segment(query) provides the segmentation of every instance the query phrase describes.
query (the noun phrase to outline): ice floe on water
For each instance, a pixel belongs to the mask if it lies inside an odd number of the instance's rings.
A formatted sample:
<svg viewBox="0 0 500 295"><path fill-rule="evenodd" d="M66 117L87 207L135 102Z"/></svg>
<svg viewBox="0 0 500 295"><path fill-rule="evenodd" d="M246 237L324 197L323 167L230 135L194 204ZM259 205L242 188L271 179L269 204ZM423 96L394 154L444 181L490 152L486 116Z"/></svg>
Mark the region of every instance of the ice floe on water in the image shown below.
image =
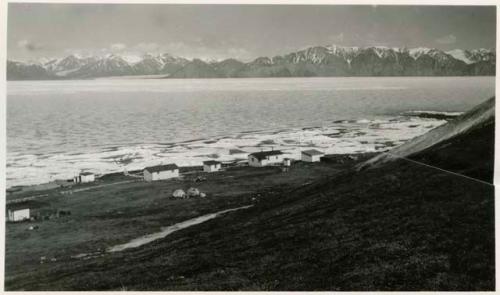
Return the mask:
<svg viewBox="0 0 500 295"><path fill-rule="evenodd" d="M463 112L452 112L434 111L409 111L404 114L413 115L420 115L424 114L437 115L441 115L453 117L463 114Z"/></svg>
<svg viewBox="0 0 500 295"><path fill-rule="evenodd" d="M130 145L97 147L90 152L77 152L71 151L58 153L36 154L22 154L18 152L7 152L7 186L38 184L60 179L68 179L83 171L88 171L100 174L137 170L152 165L175 163L180 166L190 166L201 165L203 161L216 159L223 162L244 161L249 153L265 150L276 149L283 150L287 157L299 159L301 150L313 148L318 149L328 154L338 154L372 152L387 150L446 122L442 119L414 116L400 116L378 119L366 119L334 121L327 126L243 132L229 136L199 139L175 143L138 144Z"/></svg>

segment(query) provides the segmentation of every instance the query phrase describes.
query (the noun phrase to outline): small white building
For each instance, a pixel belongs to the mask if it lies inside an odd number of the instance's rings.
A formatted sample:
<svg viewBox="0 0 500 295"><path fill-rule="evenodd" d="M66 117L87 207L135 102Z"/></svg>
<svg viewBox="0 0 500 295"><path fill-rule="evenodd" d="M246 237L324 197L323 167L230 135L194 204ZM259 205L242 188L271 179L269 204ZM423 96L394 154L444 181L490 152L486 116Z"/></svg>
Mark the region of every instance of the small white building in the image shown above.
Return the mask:
<svg viewBox="0 0 500 295"><path fill-rule="evenodd" d="M25 208L21 209L8 209L7 220L12 222L16 222L30 219L30 209L28 208Z"/></svg>
<svg viewBox="0 0 500 295"><path fill-rule="evenodd" d="M143 172L144 180L148 182L160 180L163 180L172 178L179 177L179 169L177 165L175 164L169 164L165 165L161 165L150 167L145 168Z"/></svg>
<svg viewBox="0 0 500 295"><path fill-rule="evenodd" d="M208 161L204 161L203 164L203 171L206 172L215 172L220 170L221 168L221 162L210 160Z"/></svg>
<svg viewBox="0 0 500 295"><path fill-rule="evenodd" d="M281 151L277 150L273 150L271 151L257 152L248 155L248 160L249 166L258 167L266 166L271 165L277 165L282 164L283 160L283 154Z"/></svg>
<svg viewBox="0 0 500 295"><path fill-rule="evenodd" d="M284 158L283 161L283 166L286 166L287 167L291 166L291 159L289 158Z"/></svg>
<svg viewBox="0 0 500 295"><path fill-rule="evenodd" d="M301 154L301 160L307 162L319 162L320 160L320 158L324 156L324 153L314 149L312 149L310 150L302 151Z"/></svg>
<svg viewBox="0 0 500 295"><path fill-rule="evenodd" d="M74 182L77 183L87 183L94 182L95 180L95 176L93 173L89 172L83 172L79 174L79 176L74 177Z"/></svg>

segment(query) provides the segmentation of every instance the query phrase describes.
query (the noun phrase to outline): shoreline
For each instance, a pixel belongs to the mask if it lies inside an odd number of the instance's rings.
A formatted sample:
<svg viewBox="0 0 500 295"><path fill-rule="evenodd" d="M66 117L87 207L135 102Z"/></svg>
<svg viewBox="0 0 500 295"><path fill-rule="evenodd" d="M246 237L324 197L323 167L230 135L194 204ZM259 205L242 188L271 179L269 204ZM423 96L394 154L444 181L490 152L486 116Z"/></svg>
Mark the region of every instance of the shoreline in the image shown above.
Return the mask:
<svg viewBox="0 0 500 295"><path fill-rule="evenodd" d="M245 161L249 153L270 149L279 149L284 151L289 158L299 159L301 150L311 148L322 150L326 154L357 154L387 150L442 124L456 117L447 112L425 111L410 111L391 116L370 119L332 120L329 125L321 126L314 124L310 126L279 128L257 129L224 135L191 139L182 141L151 144L119 145L111 144L91 152L75 151L70 152L47 153L40 155L16 155L14 159L7 159L7 189L21 187L46 185L61 179L71 178L78 172L65 162L80 162L80 171L86 171L101 175L129 170L137 170L164 162L175 163L179 166L187 167L200 165L204 160L216 160L226 163ZM38 170L46 175L32 176L29 181L25 174L36 175ZM35 178L46 179L38 182L28 183ZM15 179L25 179L23 184ZM242 154L232 152L238 149Z"/></svg>
<svg viewBox="0 0 500 295"><path fill-rule="evenodd" d="M333 78L337 79L356 78L395 78L393 79L402 78L429 78L433 79L438 78L465 78L463 79L474 77L490 77L494 78L496 74L488 74L480 75L482 74L464 75L418 75L396 76L386 75L382 76L372 75L350 75L328 76L272 76L250 77L216 77L206 78L202 77L180 78L178 77L174 78L160 74L156 75L135 75L113 76L99 76L88 78L69 78L62 76L58 76L51 79L7 79L6 82L40 82L63 81L95 81L118 80L138 80L142 79L147 80L229 80L252 79L316 79Z"/></svg>
<svg viewBox="0 0 500 295"><path fill-rule="evenodd" d="M7 203L11 204L12 203L22 202L26 200L16 201L19 199L14 197L23 193L28 193L43 192L57 190L64 194L64 190L71 191L74 186L87 189L96 189L102 186L106 186L112 184L121 184L124 179L139 181L144 182L142 175L143 169L139 170L135 170L127 171L127 173L121 172L111 172L100 175L96 174L96 181L89 183L81 184L73 182L73 179L59 179L51 182L38 184L13 186L6 189ZM364 152L366 153L344 154L324 154L325 159L320 162L327 162L336 161L336 159L347 159L353 156L357 158L365 158L374 156L380 153L375 152ZM199 173L203 173L203 165L194 165L190 166L179 166L179 180L191 174ZM248 165L248 160L236 160L228 162L222 162L223 172L229 168L236 168L240 167L253 168ZM30 197L43 197L48 195L39 193L41 194L26 197L31 201ZM281 165L268 166L271 167L281 167ZM293 160L295 163L303 161L300 160ZM118 179L119 181L115 182L111 180ZM8 200L10 196L12 199Z"/></svg>
<svg viewBox="0 0 500 295"><path fill-rule="evenodd" d="M47 197L33 203L35 220L6 224L6 239L10 250L6 258L7 272L6 289L17 290L29 288L42 289L35 280L40 277L48 278L49 286L56 286L59 276L52 276L53 272L70 274L78 270L86 271L98 262L111 266L107 271L119 273L124 268L123 259L131 260L142 266L144 253L169 253L174 249L173 257L197 257L184 254L207 249L220 249L221 244L214 244L223 236L230 250L235 242L239 249L252 249L245 238L258 235L259 241L267 241L270 236L277 242L287 239L297 243L296 237L307 237L312 231L306 216L322 222L319 226L332 232L351 224L384 242L388 233L402 224L400 216L382 208L400 208L409 214L413 222L408 224L410 234L401 230L401 240L407 241L414 231L414 222L418 222L424 241L430 231L437 239L428 239L430 246L444 235L448 241L456 241L457 246L463 245L463 238L446 235L447 231L432 225L443 221L440 216L450 208L461 213L466 209L475 208L470 215L484 223L483 214L493 201L492 187L451 174L405 161L396 161L380 168L357 171L352 169L374 155L366 154L350 162L295 162L287 173L276 167L232 167L216 173L195 172L182 178L153 182L136 181L79 191L73 194L61 194L61 190L47 191ZM450 143L444 142L445 150L456 159L462 159L465 151L462 143L467 142L474 152L492 144L487 142L459 138ZM253 205L259 210L230 214L163 236L178 225L190 225L192 221L217 212ZM171 194L178 189L185 189L195 187L206 194L205 198L175 199ZM103 176L102 182L117 183L126 176L117 173ZM104 252L112 245L139 245L126 251ZM469 201L457 203L460 197L444 199L436 198L436 194L448 195L451 190L453 196L465 196ZM469 162L476 166L466 166L473 172L484 163L473 158ZM422 217L436 206L430 226ZM176 274L178 267L189 265L182 258L170 268ZM468 236L470 232L478 232L473 222L462 236ZM383 218L392 222L385 226L380 223L380 212L386 212ZM469 152L471 156L484 160L488 154ZM479 208L471 205L477 204L477 195L486 197ZM470 138L483 139L487 137L482 131ZM366 213L373 215L372 223L366 225ZM335 244L350 247L351 239L349 234L345 243ZM440 145L426 153L443 152ZM304 239L301 249L307 249L310 239ZM206 177L206 181L196 182L198 176ZM90 184L80 184L81 188L92 188ZM372 228L383 229L382 236ZM248 257L255 252L244 250ZM70 280L64 286L74 286ZM345 213L350 219L344 223ZM427 192L422 199L421 191ZM414 189L420 187L433 190ZM326 236L319 236L321 242ZM435 165L444 165L438 161ZM366 210L373 208L382 210Z"/></svg>
<svg viewBox="0 0 500 295"><path fill-rule="evenodd" d="M180 167L181 177L158 181L148 182L119 173L112 173L101 176L99 180L93 183L77 184L71 187L51 188L44 191L22 191L12 194L7 194L7 208L30 208L30 220L7 223L7 238L10 248L19 250L10 251L5 263L10 266L8 277L13 278L19 274L51 267L55 264L60 265L72 265L76 259L83 260L103 257L92 256L78 257L79 253L101 253L110 246L125 244L138 238L160 232L164 228L212 213L250 205L264 204L280 196L283 192L302 188L315 181L337 175L372 156L365 154L349 161L325 161L312 163L299 161L293 163L288 171L284 171L278 166L252 167L235 163L226 165L221 171L211 173L202 171L202 167ZM173 197L173 193L179 189L186 191L191 188L195 188L204 193L206 197L178 198ZM40 235L48 237L39 241ZM210 222L217 222L216 218Z"/></svg>

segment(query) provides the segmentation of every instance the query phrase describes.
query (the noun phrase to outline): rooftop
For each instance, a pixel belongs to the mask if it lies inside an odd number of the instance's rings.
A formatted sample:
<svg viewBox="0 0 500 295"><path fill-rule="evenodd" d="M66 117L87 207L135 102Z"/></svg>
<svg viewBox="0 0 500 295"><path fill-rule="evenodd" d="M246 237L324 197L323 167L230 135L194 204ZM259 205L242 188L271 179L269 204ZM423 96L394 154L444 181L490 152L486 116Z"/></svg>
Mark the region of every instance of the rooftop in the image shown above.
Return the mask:
<svg viewBox="0 0 500 295"><path fill-rule="evenodd" d="M279 150L273 150L271 151L267 151L252 153L250 155L260 160L263 159L267 158L268 156L279 155L284 154Z"/></svg>
<svg viewBox="0 0 500 295"><path fill-rule="evenodd" d="M146 170L150 172L150 173L164 171L168 171L178 169L178 166L175 164L167 164L165 165L161 165L149 167L147 167L143 170Z"/></svg>
<svg viewBox="0 0 500 295"><path fill-rule="evenodd" d="M221 162L212 160L207 160L209 161L203 161L203 164L206 165L214 165L221 164Z"/></svg>
<svg viewBox="0 0 500 295"><path fill-rule="evenodd" d="M247 152L237 149L230 149L229 152L230 155L237 154L244 154Z"/></svg>
<svg viewBox="0 0 500 295"><path fill-rule="evenodd" d="M28 201L23 201L14 203L6 204L6 209L9 210L14 211L26 209L34 209L39 208L45 205L45 203L43 202L38 201L34 200L26 200Z"/></svg>
<svg viewBox="0 0 500 295"><path fill-rule="evenodd" d="M310 149L312 150L308 150L302 151L302 153L310 156L319 155L324 155L324 153L314 149Z"/></svg>
<svg viewBox="0 0 500 295"><path fill-rule="evenodd" d="M81 173L79 174L81 175L85 175L83 176L92 175L95 173L87 172L83 172Z"/></svg>

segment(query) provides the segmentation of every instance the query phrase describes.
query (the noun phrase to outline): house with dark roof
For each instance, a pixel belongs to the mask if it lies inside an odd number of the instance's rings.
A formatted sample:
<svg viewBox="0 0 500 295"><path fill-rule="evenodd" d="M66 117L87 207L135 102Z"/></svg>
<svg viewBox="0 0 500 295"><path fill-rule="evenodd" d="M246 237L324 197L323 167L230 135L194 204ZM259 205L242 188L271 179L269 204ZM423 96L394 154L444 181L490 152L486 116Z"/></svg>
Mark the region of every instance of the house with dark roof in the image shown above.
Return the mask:
<svg viewBox="0 0 500 295"><path fill-rule="evenodd" d="M307 162L319 162L322 156L323 157L325 155L324 153L314 149L309 149L311 150L306 150L301 152L301 160Z"/></svg>
<svg viewBox="0 0 500 295"><path fill-rule="evenodd" d="M206 172L215 172L220 170L221 168L221 162L212 160L208 160L210 161L204 161L203 164L203 171Z"/></svg>
<svg viewBox="0 0 500 295"><path fill-rule="evenodd" d="M283 159L283 154L281 151L277 150L273 150L271 151L267 151L252 153L248 155L248 160L249 166L258 167L266 166L271 165L278 165L282 163Z"/></svg>
<svg viewBox="0 0 500 295"><path fill-rule="evenodd" d="M163 180L172 178L179 177L179 167L175 164L168 164L166 165L161 165L149 167L145 168L143 171L144 180L148 182L160 180Z"/></svg>
<svg viewBox="0 0 500 295"><path fill-rule="evenodd" d="M43 204L43 203L31 200L17 202L6 204L6 217L7 221L12 222L17 222L21 221L28 220L33 216L33 213L37 211Z"/></svg>

